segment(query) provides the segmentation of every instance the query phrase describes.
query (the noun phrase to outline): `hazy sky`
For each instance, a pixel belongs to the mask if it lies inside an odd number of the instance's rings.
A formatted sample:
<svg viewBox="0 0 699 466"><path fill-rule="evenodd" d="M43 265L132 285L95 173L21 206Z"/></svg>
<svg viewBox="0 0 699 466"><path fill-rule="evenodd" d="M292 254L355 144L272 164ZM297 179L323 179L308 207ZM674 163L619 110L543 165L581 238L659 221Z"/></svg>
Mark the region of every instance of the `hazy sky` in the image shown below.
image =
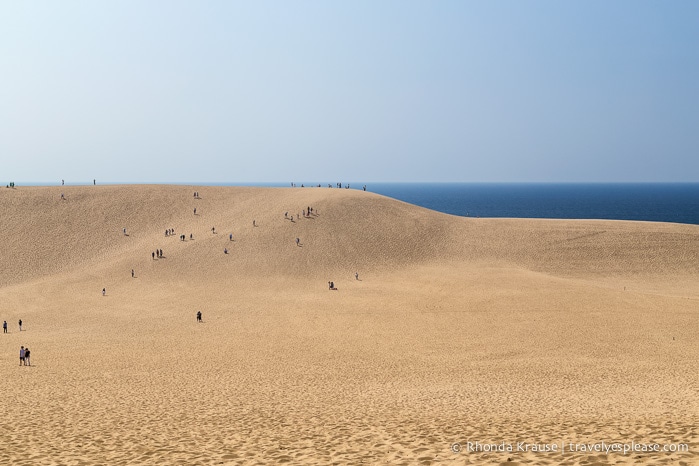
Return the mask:
<svg viewBox="0 0 699 466"><path fill-rule="evenodd" d="M0 5L0 182L88 182L162 182L517 181L699 181L699 1L344 1L118 1L3 1Z"/></svg>

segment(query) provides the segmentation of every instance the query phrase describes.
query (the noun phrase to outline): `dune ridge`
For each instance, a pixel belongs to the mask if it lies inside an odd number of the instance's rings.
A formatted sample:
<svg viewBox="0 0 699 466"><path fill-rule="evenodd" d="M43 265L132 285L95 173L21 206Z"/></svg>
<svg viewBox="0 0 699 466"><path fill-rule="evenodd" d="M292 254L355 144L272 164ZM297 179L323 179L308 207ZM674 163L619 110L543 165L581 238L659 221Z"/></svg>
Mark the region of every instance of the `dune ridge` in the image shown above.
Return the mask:
<svg viewBox="0 0 699 466"><path fill-rule="evenodd" d="M0 440L0 462L8 464L534 464L694 464L699 460L699 382L696 371L699 286L699 226L638 222L459 218L427 210L368 192L323 188L136 186L26 187L0 190L3 267L0 271L0 318L11 326L0 342L6 422ZM483 442L636 441L689 444L689 451L657 454L470 453L453 451L452 443ZM33 368L17 366L19 344L32 348ZM195 310L203 310L204 324L195 323ZM164 259L151 259L154 250L163 249ZM315 214L295 218L310 205ZM26 326L20 334L15 323L21 317ZM331 279L339 290L327 290Z"/></svg>

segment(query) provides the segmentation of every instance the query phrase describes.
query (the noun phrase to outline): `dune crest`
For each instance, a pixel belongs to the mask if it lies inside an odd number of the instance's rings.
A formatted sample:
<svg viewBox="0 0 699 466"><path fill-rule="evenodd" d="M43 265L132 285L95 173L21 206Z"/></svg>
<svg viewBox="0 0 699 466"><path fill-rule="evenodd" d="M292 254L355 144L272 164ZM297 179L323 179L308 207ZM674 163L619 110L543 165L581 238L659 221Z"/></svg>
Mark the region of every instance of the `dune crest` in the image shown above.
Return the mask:
<svg viewBox="0 0 699 466"><path fill-rule="evenodd" d="M580 276L697 273L699 257L699 226L615 221L503 219L478 219L449 216L370 193L353 190L318 188L259 188L132 185L134 186L26 187L0 191L0 208L4 213L0 234L5 242L5 267L0 274L0 284L6 285L57 273L73 271L115 261L142 262L155 249L166 248L169 255L182 257L174 274L213 267L212 254L230 245L237 272L268 274L318 275L343 268L391 268L436 261L498 261L548 273ZM290 247L298 237L303 254ZM305 217L301 211L315 206L315 214ZM173 228L176 234L166 239L164 230ZM228 244L229 234L233 234L234 244ZM195 191L201 193L199 200L192 197ZM183 233L187 240L177 242Z"/></svg>

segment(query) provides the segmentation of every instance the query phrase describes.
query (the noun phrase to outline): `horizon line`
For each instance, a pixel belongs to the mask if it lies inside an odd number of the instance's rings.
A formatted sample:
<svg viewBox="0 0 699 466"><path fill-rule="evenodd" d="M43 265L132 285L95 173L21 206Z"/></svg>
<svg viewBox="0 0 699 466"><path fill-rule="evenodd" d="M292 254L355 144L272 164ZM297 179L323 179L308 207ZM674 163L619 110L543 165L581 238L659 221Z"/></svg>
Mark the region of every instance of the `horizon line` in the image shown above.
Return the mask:
<svg viewBox="0 0 699 466"><path fill-rule="evenodd" d="M107 181L99 183L87 181L69 182L64 184L60 182L34 181L10 181L4 183L8 188L10 183L14 183L16 187L20 185L35 187L70 186L90 186L98 184L102 186L137 185L178 185L205 186L286 187L323 187L327 188L328 184L335 188L338 182L296 182L284 181L256 181L252 182L236 181L145 181ZM439 184L446 185L450 184L473 185L540 185L544 184L553 185L567 184L571 185L638 184L699 184L699 181L372 181L342 182L343 188L349 183L350 189L361 189L364 185L377 184L383 185L392 184L398 185L403 184Z"/></svg>

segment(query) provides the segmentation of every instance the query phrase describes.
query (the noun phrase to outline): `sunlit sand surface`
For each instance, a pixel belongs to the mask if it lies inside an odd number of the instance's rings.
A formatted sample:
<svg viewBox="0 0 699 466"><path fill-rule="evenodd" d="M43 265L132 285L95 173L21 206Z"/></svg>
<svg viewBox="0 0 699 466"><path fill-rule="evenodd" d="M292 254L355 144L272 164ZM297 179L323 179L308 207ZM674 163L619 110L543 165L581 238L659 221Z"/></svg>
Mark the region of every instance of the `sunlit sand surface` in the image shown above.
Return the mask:
<svg viewBox="0 0 699 466"><path fill-rule="evenodd" d="M0 320L7 320L9 331L0 338L2 405L0 429L0 463L13 465L254 464L699 464L699 226L636 222L457 218L366 192L340 189L155 186L84 186L0 189L2 268L0 272ZM621 443L688 444L689 452L600 453L596 452L468 452L468 441L484 444ZM32 367L18 366L21 344L32 349ZM151 259L154 250L163 249L163 259ZM308 218L301 212L311 206L315 212ZM203 323L196 323L196 311L203 312Z"/></svg>

